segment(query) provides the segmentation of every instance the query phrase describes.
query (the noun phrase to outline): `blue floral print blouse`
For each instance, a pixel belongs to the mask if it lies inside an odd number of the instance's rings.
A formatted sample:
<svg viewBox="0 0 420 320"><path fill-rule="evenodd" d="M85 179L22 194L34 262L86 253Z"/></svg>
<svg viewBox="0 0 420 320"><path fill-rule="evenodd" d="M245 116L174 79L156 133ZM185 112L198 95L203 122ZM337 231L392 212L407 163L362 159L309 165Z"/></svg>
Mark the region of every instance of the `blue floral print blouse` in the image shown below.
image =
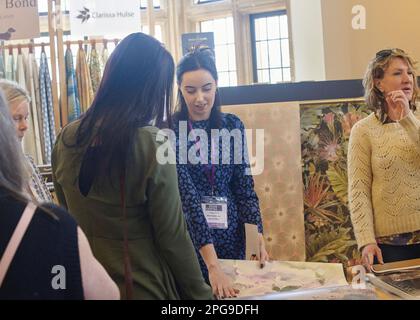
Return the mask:
<svg viewBox="0 0 420 320"><path fill-rule="evenodd" d="M179 189L184 213L191 238L196 249L202 271L207 280L208 275L206 267L198 250L206 244L213 244L219 259L245 259L245 223L253 224L258 226L258 231L262 233L263 229L257 194L254 190L254 183L252 175L246 174L249 169L248 153L246 147L246 140L244 125L236 115L222 113L222 129L226 129L232 132L235 128L242 140L241 147L235 150L233 134L230 139L230 143L223 146L222 138L219 138L219 164L214 165L214 184L213 188L214 196L227 198L228 204L228 229L211 229L208 225L201 206L202 196L212 196L211 173L211 158L215 159L215 148L211 146L209 133L208 144L208 164L192 164L189 159L184 164L179 162L179 132L181 122L175 123L174 127L177 138L176 151ZM202 129L208 131L209 120L189 122L188 129ZM194 152L199 157L198 148L194 138L187 145L188 153ZM187 122L184 121L184 129Z"/></svg>

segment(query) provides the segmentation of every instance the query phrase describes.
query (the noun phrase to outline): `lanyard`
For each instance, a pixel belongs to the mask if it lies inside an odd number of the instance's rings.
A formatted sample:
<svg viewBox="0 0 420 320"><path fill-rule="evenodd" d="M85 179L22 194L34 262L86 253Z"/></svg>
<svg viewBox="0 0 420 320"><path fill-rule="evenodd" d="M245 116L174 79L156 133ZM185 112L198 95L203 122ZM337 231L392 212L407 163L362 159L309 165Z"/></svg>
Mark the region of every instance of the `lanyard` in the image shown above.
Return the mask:
<svg viewBox="0 0 420 320"><path fill-rule="evenodd" d="M211 143L211 161L210 165L204 165L206 175L210 185L211 185L212 195L214 195L215 175L215 164L214 166L215 158L215 151L214 149L215 147L213 143L212 139L210 139ZM197 136L195 136L192 125L190 120L188 120L188 123L190 131L194 134L195 145L196 147L196 151L199 151L201 148L201 140L197 141ZM202 164L204 161L205 163L204 159L200 151L200 156Z"/></svg>

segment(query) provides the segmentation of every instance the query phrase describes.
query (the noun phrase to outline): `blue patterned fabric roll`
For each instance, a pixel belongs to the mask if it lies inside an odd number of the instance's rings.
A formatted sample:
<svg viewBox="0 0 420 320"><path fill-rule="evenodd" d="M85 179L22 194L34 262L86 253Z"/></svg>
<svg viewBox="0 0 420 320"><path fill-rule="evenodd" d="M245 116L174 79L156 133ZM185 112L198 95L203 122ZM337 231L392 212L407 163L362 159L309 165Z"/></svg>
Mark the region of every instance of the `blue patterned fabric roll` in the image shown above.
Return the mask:
<svg viewBox="0 0 420 320"><path fill-rule="evenodd" d="M81 111L76 76L73 63L73 55L71 49L67 48L65 56L66 66L66 73L67 95L68 117L68 122L71 122L79 118L81 114Z"/></svg>
<svg viewBox="0 0 420 320"><path fill-rule="evenodd" d="M52 146L54 145L56 137L55 132L55 125L54 116L52 94L51 85L51 81L46 54L44 51L41 53L40 68L39 76L40 82L40 93L42 110L43 132L45 145L44 146L44 150L45 160L47 163L51 163L51 156Z"/></svg>
<svg viewBox="0 0 420 320"><path fill-rule="evenodd" d="M0 78L3 79L4 79L6 75L5 72L5 67L4 58L1 52L0 53Z"/></svg>

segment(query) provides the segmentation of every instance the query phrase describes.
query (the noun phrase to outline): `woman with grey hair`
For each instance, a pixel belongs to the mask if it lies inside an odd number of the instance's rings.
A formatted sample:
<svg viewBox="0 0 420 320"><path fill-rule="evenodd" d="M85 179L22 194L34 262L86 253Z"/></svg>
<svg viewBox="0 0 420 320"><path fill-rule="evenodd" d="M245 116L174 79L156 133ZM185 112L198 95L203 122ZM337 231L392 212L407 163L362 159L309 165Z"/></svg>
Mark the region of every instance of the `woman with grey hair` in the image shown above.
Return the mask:
<svg viewBox="0 0 420 320"><path fill-rule="evenodd" d="M51 204L41 206L29 200L24 191L26 181L25 170L26 162L24 158L15 133L15 129L3 96L0 90L0 228L0 300L17 299L30 300L55 299L119 299L119 291L116 285L95 258L92 253L86 237L72 217L64 210Z"/></svg>
<svg viewBox="0 0 420 320"><path fill-rule="evenodd" d="M0 89L2 89L9 105L9 110L15 125L16 134L19 140L22 141L28 128L29 106L31 100L26 90L17 83L8 80L0 79ZM29 179L29 184L25 189L33 199L42 202L52 202L52 197L46 184L32 158L28 155L26 155L27 164L26 167L30 174Z"/></svg>
<svg viewBox="0 0 420 320"><path fill-rule="evenodd" d="M411 57L401 49L386 49L378 52L370 62L363 82L366 102L374 111L371 115L360 121L352 128L349 144L348 155L349 201L351 217L358 246L362 253L363 262L369 269L376 259L379 263L420 258L420 164L418 160L420 153L420 119L415 115L418 90L415 63Z"/></svg>

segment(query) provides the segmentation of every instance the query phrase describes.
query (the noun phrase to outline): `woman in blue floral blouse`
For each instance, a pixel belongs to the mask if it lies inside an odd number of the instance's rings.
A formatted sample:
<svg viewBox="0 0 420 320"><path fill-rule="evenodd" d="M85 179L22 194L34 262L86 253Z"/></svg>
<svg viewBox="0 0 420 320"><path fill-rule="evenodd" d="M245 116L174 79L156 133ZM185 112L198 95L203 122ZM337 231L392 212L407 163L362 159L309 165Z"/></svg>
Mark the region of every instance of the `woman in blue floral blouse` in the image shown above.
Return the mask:
<svg viewBox="0 0 420 320"><path fill-rule="evenodd" d="M230 280L221 269L218 259L245 259L245 223L257 225L259 234L259 256L254 258L260 260L262 268L268 258L262 234L263 230L258 198L254 190L254 182L250 170L246 146L244 125L236 115L221 113L217 84L218 76L212 51L207 48L197 48L183 57L177 67L177 80L179 88L179 110L174 116L174 127L177 138L176 150L179 187L183 208L191 238L197 250L203 274L212 287L214 293L218 298L235 296L238 291L234 289Z"/></svg>

